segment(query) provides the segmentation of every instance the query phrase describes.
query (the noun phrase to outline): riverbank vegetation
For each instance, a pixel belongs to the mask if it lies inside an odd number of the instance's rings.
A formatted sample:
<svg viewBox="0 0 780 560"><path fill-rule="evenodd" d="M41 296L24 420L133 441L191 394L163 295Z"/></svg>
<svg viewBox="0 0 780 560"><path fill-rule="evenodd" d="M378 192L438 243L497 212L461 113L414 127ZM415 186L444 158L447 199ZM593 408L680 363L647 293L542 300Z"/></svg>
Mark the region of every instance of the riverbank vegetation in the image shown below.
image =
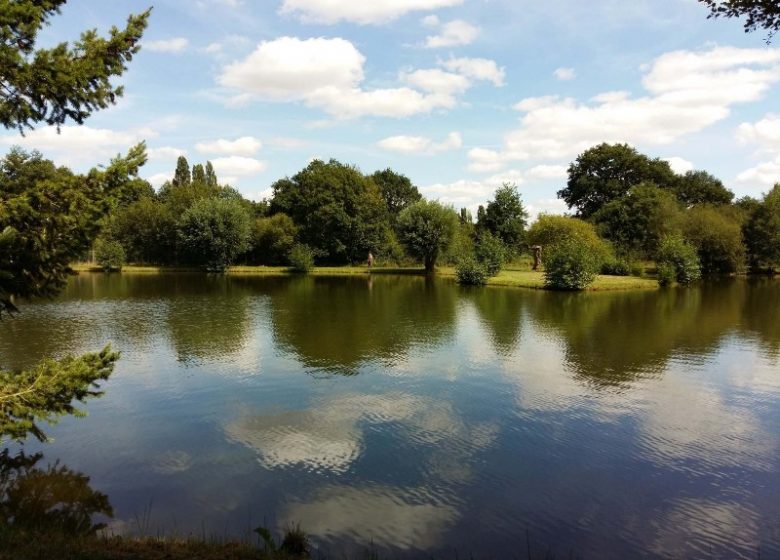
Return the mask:
<svg viewBox="0 0 780 560"><path fill-rule="evenodd" d="M702 170L676 174L666 161L647 156L624 144L601 144L583 152L569 167L567 185L557 193L572 211L572 215L539 215L529 228L528 215L516 186L505 184L496 190L492 200L477 209L476 221L468 209L457 210L435 200L425 200L409 178L388 168L366 175L355 167L336 161L314 161L294 176L274 182L270 200L248 201L234 188L220 183L211 163L191 165L180 156L172 179L157 191L139 179L108 210L105 220L92 220L100 230L93 248L80 254L85 261L98 254L103 269L119 269L124 254L128 263L225 271L230 265L284 267L307 273L313 268L358 265L371 253L382 267L424 267L429 274L442 267L455 267L460 283L484 285L510 263L529 262L530 247L541 247L546 288L576 290L591 287L598 276L643 276L642 262L656 261L665 275L657 279L662 285L684 278L745 272L774 273L780 264L780 187L776 186L760 200L747 197L737 200L719 179ZM669 273L667 250L677 239L693 250L686 274ZM40 165L43 157L16 150L10 159Z"/></svg>

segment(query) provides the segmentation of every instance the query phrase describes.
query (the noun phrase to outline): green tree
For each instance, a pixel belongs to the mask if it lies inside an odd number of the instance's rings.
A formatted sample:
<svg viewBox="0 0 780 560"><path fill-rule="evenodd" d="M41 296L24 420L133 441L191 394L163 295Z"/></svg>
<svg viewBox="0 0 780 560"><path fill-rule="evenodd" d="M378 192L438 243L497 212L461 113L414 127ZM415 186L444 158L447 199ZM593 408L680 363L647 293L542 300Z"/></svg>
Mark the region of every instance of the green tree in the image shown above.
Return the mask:
<svg viewBox="0 0 780 560"><path fill-rule="evenodd" d="M422 197L417 187L413 185L410 179L404 175L398 173L388 168L382 171L376 171L370 177L379 188L386 205L391 221L395 222L399 213L405 208L421 199Z"/></svg>
<svg viewBox="0 0 780 560"><path fill-rule="evenodd" d="M304 169L292 177L277 181L273 186L274 192L270 210L272 214L282 212L290 216L299 228L299 239L328 261L336 263L362 262L369 251L378 252L386 243L389 226L386 204L376 184L354 167L332 160L327 163L315 159Z"/></svg>
<svg viewBox="0 0 780 560"><path fill-rule="evenodd" d="M658 280L660 285L668 285L675 281L683 285L688 285L700 279L701 275L701 265L695 248L678 235L668 235L661 239L656 255L656 260L658 271Z"/></svg>
<svg viewBox="0 0 780 560"><path fill-rule="evenodd" d="M250 228L250 218L244 207L238 201L213 198L198 200L182 215L178 225L178 236L182 254L187 261L193 264L205 266L211 270L222 271L249 248Z"/></svg>
<svg viewBox="0 0 780 560"><path fill-rule="evenodd" d="M769 43L774 34L780 29L780 6L775 0L698 0L710 9L709 19L721 17L732 18L746 17L744 28L746 33L762 28L768 31L767 43Z"/></svg>
<svg viewBox="0 0 780 560"><path fill-rule="evenodd" d="M108 39L100 37L95 29L84 32L72 47L67 43L61 43L49 49L35 49L39 32L67 0L0 0L0 97L0 124L7 128L25 129L41 123L60 126L70 119L80 124L95 111L112 105L123 93L123 86L113 84L112 79L122 75L126 69L126 64L140 48L139 41L147 25L150 11L129 17L125 29L111 28Z"/></svg>
<svg viewBox="0 0 780 560"><path fill-rule="evenodd" d="M270 217L256 218L252 225L251 238L251 247L249 255L251 262L272 265L279 265L286 264L291 250L295 244L298 228L290 217L283 213L278 213Z"/></svg>
<svg viewBox="0 0 780 560"><path fill-rule="evenodd" d="M458 215L451 206L445 206L436 201L420 200L402 211L398 217L398 227L402 241L413 256L422 260L428 273L432 273L440 254L446 252L454 238L459 222Z"/></svg>
<svg viewBox="0 0 780 560"><path fill-rule="evenodd" d="M745 259L745 248L742 235L742 225L740 217L731 207L714 207L707 204L689 209L686 215L683 227L683 235L686 241L695 247L700 260L702 270L704 274L736 272L744 267Z"/></svg>
<svg viewBox="0 0 780 560"><path fill-rule="evenodd" d="M474 256L477 262L484 266L486 271L489 276L494 276L498 274L507 258L507 251L506 247L499 238L488 231L482 231L477 237L474 244Z"/></svg>
<svg viewBox="0 0 780 560"><path fill-rule="evenodd" d="M501 240L510 252L517 251L524 238L524 234L527 223L528 214L524 208L519 194L515 185L506 183L496 190L493 201L489 201L485 210L483 224L479 224Z"/></svg>
<svg viewBox="0 0 780 560"><path fill-rule="evenodd" d="M121 244L114 239L98 238L94 245L95 259L99 266L107 272L114 270L120 270L125 262L125 252Z"/></svg>
<svg viewBox="0 0 780 560"><path fill-rule="evenodd" d="M546 263L546 255L555 250L558 245L566 244L576 241L580 246L587 247L589 252L597 256L600 265L611 259L612 255L612 250L608 243L598 236L594 225L577 218L542 213L532 225L527 233L529 244L541 246L543 259Z"/></svg>
<svg viewBox="0 0 780 560"><path fill-rule="evenodd" d="M663 188L671 187L677 182L677 177L667 162L659 159L652 159L626 144L609 144L603 143L585 151L569 166L567 187L557 193L567 204L571 208L576 208L578 216L587 219L608 203L621 198L627 194L631 187L646 182L653 183Z"/></svg>
<svg viewBox="0 0 780 560"><path fill-rule="evenodd" d="M182 156L178 156L174 176L171 182L173 187L184 187L189 186L192 182L192 177L190 167L186 157Z"/></svg>
<svg viewBox="0 0 780 560"><path fill-rule="evenodd" d="M0 163L0 314L15 309L14 298L52 295L63 286L69 262L84 252L92 242L108 212L127 196L139 167L147 161L143 142L131 149L125 158L115 158L104 171L93 170L86 176L79 177L44 160L40 155L14 150ZM66 0L0 0L0 122L5 127L23 130L41 122L58 126L71 119L80 124L95 110L109 106L122 94L122 86L111 82L125 71L125 64L136 52L150 12L130 17L124 32L112 27L109 39L100 38L94 30L85 32L72 48L62 43L50 49L34 50L37 33ZM48 360L31 370L10 372L0 370L0 437L7 435L21 440L30 432L42 440L44 436L36 422L54 420L57 415L76 412L72 403L97 395L96 383L110 374L119 355L106 348L103 352L59 361Z"/></svg>
<svg viewBox="0 0 780 560"><path fill-rule="evenodd" d="M633 187L623 196L607 203L592 216L593 222L597 224L599 233L614 244L618 252L624 256L635 256L648 257L655 253L661 238L665 235L678 231L682 220L682 211L676 198L668 191L650 183L643 183Z"/></svg>
<svg viewBox="0 0 780 560"><path fill-rule="evenodd" d="M679 201L686 206L692 206L700 204L710 204L714 205L723 204L730 204L734 197L734 193L727 189L719 179L705 171L689 171L679 178L673 189Z"/></svg>
<svg viewBox="0 0 780 560"><path fill-rule="evenodd" d="M167 205L151 197L145 197L124 208L120 208L113 216L113 219L107 229L107 235L119 241L125 250L127 262L150 264L173 264L176 260L177 218Z"/></svg>
<svg viewBox="0 0 780 560"><path fill-rule="evenodd" d="M764 269L772 272L780 267L780 183L774 186L771 191L764 196L761 202L752 213L744 227L744 232L751 267L755 269Z"/></svg>
<svg viewBox="0 0 780 560"><path fill-rule="evenodd" d="M206 185L208 184L206 174L204 168L202 164L195 164L192 169L192 183L198 183Z"/></svg>
<svg viewBox="0 0 780 560"><path fill-rule="evenodd" d="M75 174L64 168L58 168L38 152L28 153L15 147L0 163L0 229L4 249L0 252L0 313L15 309L13 297L27 298L54 295L65 284L70 263L88 251L101 229L105 217L121 197L146 160L145 147L140 144L128 152L127 157L114 159L104 171L93 170L84 176Z"/></svg>
<svg viewBox="0 0 780 560"><path fill-rule="evenodd" d="M207 161L205 169L206 181L207 185L214 187L218 186L218 181L216 173L211 162Z"/></svg>

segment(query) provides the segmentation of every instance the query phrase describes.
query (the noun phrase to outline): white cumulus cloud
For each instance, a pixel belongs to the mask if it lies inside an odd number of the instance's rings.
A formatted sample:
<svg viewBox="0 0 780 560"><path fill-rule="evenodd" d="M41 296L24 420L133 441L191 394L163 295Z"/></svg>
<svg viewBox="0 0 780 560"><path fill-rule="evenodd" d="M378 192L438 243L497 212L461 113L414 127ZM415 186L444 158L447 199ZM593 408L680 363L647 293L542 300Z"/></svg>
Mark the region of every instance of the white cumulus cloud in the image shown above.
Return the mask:
<svg viewBox="0 0 780 560"><path fill-rule="evenodd" d="M263 172L267 167L267 163L250 157L234 156L222 157L211 160L213 166L222 181L226 181L227 177L222 176L229 176L235 182L234 178Z"/></svg>
<svg viewBox="0 0 780 560"><path fill-rule="evenodd" d="M699 131L727 117L732 105L759 100L775 82L780 81L780 49L741 49L729 47L717 47L702 51L676 51L662 55L646 67L643 83L648 95L633 98L627 92L606 92L587 102L553 96L524 99L514 107L524 113L520 121L520 128L507 133L502 150L478 148L470 151L471 169L481 171L500 169L506 162L534 159L568 159L599 142L627 142L633 144L667 145L688 134Z"/></svg>
<svg viewBox="0 0 780 560"><path fill-rule="evenodd" d="M179 37L174 38L148 41L143 43L143 48L155 52L176 53L180 53L186 50L189 45L189 42L187 38Z"/></svg>
<svg viewBox="0 0 780 560"><path fill-rule="evenodd" d="M490 81L497 87L504 86L505 70L503 67L499 67L495 61L489 59L479 58L451 58L441 63L443 67L452 72L458 73L466 77L478 80Z"/></svg>
<svg viewBox="0 0 780 560"><path fill-rule="evenodd" d="M147 154L150 159L174 159L180 156L186 156L187 152L186 150L168 146L162 146L164 147L150 148L147 149Z"/></svg>
<svg viewBox="0 0 780 560"><path fill-rule="evenodd" d="M256 138L250 136L246 136L233 140L219 139L212 141L200 142L195 145L195 149L199 152L203 153L218 154L226 154L242 156L250 156L256 154L262 147L262 143Z"/></svg>
<svg viewBox="0 0 780 560"><path fill-rule="evenodd" d="M572 68L562 67L555 70L553 74L558 80L565 81L573 80L576 76L575 70Z"/></svg>
<svg viewBox="0 0 780 560"><path fill-rule="evenodd" d="M664 160L668 162L673 171L678 174L684 174L689 171L692 171L694 167L693 163L680 157L672 157L664 158Z"/></svg>
<svg viewBox="0 0 780 560"><path fill-rule="evenodd" d="M441 71L424 73L410 72L403 79L417 88L401 87L368 90L363 88L365 58L350 41L339 38L300 39L292 37L283 37L272 41L263 42L246 58L227 66L217 80L221 85L236 92L232 100L233 105L244 105L254 99L283 102L300 101L310 107L321 109L337 118L355 118L364 116L403 117L454 107L458 102L452 94L467 87L463 78L486 79L465 64L456 72L462 76L448 75Z"/></svg>
<svg viewBox="0 0 780 560"><path fill-rule="evenodd" d="M428 11L461 4L464 0L374 0L366 1L344 0L284 0L280 10L281 14L294 14L307 23L333 24L343 21L361 24L383 24L415 11Z"/></svg>
<svg viewBox="0 0 780 560"><path fill-rule="evenodd" d="M442 24L439 28L438 33L427 37L425 43L426 48L435 48L450 47L470 44L479 36L480 28L462 20L455 20Z"/></svg>
<svg viewBox="0 0 780 560"><path fill-rule="evenodd" d="M458 132L451 132L442 142L436 143L432 139L420 136L400 135L388 137L378 142L377 145L384 150L406 154L432 154L457 149L462 146L462 135Z"/></svg>

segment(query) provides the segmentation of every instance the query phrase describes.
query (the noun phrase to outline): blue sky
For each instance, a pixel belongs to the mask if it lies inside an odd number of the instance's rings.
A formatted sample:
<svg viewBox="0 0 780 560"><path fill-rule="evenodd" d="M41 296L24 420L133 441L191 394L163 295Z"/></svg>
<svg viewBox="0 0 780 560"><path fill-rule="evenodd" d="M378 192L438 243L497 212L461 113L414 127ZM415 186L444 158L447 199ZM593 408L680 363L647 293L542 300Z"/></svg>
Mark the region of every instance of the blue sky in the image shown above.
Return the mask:
<svg viewBox="0 0 780 560"><path fill-rule="evenodd" d="M744 34L740 21L706 20L707 11L696 0L548 0L544 2L525 0L157 0L139 53L122 79L127 93L117 106L94 115L83 127L65 126L60 134L44 127L22 137L10 131L0 136L0 147L20 144L77 169L87 169L145 138L151 157L142 175L157 185L172 174L177 156L184 153L191 163L212 160L220 177L254 200L269 195L273 181L296 172L315 157L353 163L366 172L390 167L409 176L426 196L469 208L485 202L503 181L515 182L531 212L566 210L555 194L565 183L565 168L581 151L600 141L627 142L653 157L671 158L676 169L707 169L738 194L759 195L780 179L780 98L780 48L765 46L763 33ZM137 0L71 0L41 35L41 44L74 39L82 29L96 27L102 31L149 6Z"/></svg>

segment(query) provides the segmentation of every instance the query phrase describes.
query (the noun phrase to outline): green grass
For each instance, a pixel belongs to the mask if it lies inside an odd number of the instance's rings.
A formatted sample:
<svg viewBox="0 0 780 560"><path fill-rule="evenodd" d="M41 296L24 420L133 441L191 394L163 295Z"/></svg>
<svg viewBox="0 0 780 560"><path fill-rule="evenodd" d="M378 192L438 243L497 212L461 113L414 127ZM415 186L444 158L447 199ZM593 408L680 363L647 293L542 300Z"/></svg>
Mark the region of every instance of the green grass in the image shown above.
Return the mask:
<svg viewBox="0 0 780 560"><path fill-rule="evenodd" d="M489 280L487 285L533 289L544 289L544 272L533 271L522 263L514 263ZM600 275L587 291L609 291L654 289L658 287L656 279L648 278L608 276ZM293 274L288 267L256 266L239 266L231 266L227 271L227 275L246 276L285 276ZM369 269L364 266L327 266L315 267L309 274L316 276L345 276L369 274ZM141 266L128 265L123 268L124 273L145 273L156 274L170 272L196 272L200 269L188 268ZM370 274L391 274L424 275L425 271L420 267L385 267L379 266L371 269ZM103 272L100 268L90 264L81 263L71 266L76 272ZM455 278L455 268L450 266L437 267L437 274L444 278Z"/></svg>

